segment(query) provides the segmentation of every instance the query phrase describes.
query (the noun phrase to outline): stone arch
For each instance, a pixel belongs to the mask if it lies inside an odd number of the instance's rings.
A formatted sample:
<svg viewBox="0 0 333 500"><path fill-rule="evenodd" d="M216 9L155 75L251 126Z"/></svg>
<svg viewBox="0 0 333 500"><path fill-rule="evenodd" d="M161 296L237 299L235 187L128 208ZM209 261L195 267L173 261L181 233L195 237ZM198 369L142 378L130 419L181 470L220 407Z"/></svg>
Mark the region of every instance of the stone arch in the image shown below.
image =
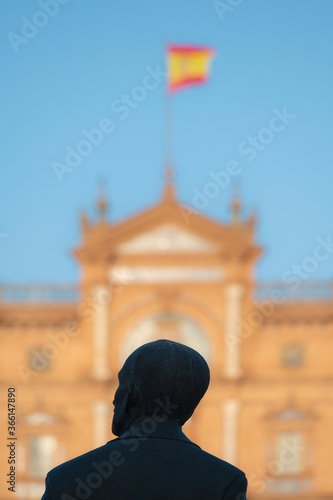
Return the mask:
<svg viewBox="0 0 333 500"><path fill-rule="evenodd" d="M166 305L165 298L157 292L150 292L133 303L132 306L128 304L114 314L111 323L110 341L111 347L111 364L113 373L116 373L120 368L122 364L124 356L129 353L124 346L127 336L127 341L136 327L141 327L139 323L146 321L150 318L152 323L158 319L163 320L177 321L178 320L181 324L183 343L190 345L186 340L186 334L189 338L191 329L200 333L192 334L197 336L197 344L200 343L199 336L202 340L202 343L206 343L206 356L204 351L203 353L204 357L208 357L207 361L211 368L215 368L217 364L221 364L221 349L217 349L219 339L223 343L221 329L223 328L222 317L207 310L206 304L202 301L202 309L200 306L201 300L194 296L195 302L191 301L189 292L185 296L181 294L171 300L169 305ZM193 342L191 347L195 348L195 342ZM153 326L146 323L147 328ZM146 335L146 342L150 341ZM181 338L178 341L182 342Z"/></svg>
<svg viewBox="0 0 333 500"><path fill-rule="evenodd" d="M150 314L133 324L125 333L120 344L118 353L120 364L137 348L141 345L161 338L165 338L188 345L196 350L209 362L211 362L212 354L212 348L209 336L202 328L200 324L192 318L178 313L174 311L158 312L154 314Z"/></svg>

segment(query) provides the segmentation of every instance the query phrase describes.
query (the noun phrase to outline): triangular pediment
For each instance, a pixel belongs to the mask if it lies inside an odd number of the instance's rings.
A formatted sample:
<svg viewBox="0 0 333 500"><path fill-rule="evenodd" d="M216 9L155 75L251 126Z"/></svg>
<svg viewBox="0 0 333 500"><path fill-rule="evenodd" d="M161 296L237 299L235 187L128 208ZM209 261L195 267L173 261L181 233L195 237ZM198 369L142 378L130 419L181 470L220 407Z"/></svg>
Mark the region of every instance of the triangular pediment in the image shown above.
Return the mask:
<svg viewBox="0 0 333 500"><path fill-rule="evenodd" d="M171 223L166 223L132 238L122 243L118 247L118 251L123 254L127 254L172 253L212 253L217 250L217 246L209 241Z"/></svg>
<svg viewBox="0 0 333 500"><path fill-rule="evenodd" d="M228 259L232 256L241 258L243 262L254 260L261 253L259 248L253 245L253 224L249 222L242 224L232 224L226 225L217 220L208 217L197 210L177 202L173 199L165 198L158 204L114 224L107 224L104 220L95 225L90 225L84 222L83 229L83 246L74 250L76 257L82 262L90 262L97 258L111 261L122 256L130 256L142 257L146 255L179 255L215 255L222 259Z"/></svg>

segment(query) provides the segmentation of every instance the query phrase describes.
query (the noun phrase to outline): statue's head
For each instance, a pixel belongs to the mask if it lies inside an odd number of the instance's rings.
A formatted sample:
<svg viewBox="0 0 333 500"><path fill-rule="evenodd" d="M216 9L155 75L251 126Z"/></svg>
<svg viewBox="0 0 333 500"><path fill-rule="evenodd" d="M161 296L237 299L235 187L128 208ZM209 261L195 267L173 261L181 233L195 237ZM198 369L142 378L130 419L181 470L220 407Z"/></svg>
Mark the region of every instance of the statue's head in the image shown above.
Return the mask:
<svg viewBox="0 0 333 500"><path fill-rule="evenodd" d="M169 410L163 413L163 418L177 423L181 426L190 418L199 402L207 390L210 379L209 367L203 357L195 350L182 344L167 340L159 340L145 344L138 348L128 357L119 373L119 385L114 398L114 415L112 425L112 432L118 436L124 433L136 419L145 416L160 418L164 405L169 405Z"/></svg>

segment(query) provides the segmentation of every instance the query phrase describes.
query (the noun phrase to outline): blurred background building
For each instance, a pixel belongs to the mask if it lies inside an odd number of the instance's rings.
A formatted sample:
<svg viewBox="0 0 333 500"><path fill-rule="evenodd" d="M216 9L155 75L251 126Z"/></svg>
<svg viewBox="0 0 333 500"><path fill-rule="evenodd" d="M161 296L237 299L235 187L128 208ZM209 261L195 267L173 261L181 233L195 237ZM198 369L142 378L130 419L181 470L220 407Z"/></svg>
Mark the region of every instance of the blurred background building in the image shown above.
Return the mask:
<svg viewBox="0 0 333 500"><path fill-rule="evenodd" d="M60 463L101 445L111 439L112 402L117 383L117 374L125 358L139 345L160 338L167 338L187 344L201 352L210 365L212 378L208 393L184 429L185 433L204 449L236 465L245 471L249 480L249 499L329 500L333 498L332 462L333 406L332 282L309 282L305 274L333 252L329 241L320 238L313 255L303 260L302 266L285 276L284 282L257 282L254 278L255 265L263 252L256 242L256 216L243 218L240 198L235 196L231 203L229 221L221 222L183 205L177 197L170 168L167 173L161 198L157 204L122 221L110 223L107 218L107 198L101 195L98 200L98 221L92 221L85 215L81 216L81 241L73 252L82 272L79 283L40 285L2 283L0 305L2 387L14 386L17 394L17 499L39 499L44 490L44 479L48 470ZM1 467L7 470L7 450L1 446ZM14 497L3 483L0 496L4 500ZM1 421L6 420L4 408L1 412Z"/></svg>

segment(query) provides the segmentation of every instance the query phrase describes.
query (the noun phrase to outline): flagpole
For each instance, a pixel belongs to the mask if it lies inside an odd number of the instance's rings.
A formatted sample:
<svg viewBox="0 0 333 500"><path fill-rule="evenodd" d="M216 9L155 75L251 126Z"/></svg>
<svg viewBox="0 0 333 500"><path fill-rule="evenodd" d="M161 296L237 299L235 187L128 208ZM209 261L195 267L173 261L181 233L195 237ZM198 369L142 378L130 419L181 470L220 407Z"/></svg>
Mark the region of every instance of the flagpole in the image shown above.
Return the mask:
<svg viewBox="0 0 333 500"><path fill-rule="evenodd" d="M171 93L167 89L165 93L164 104L164 177L165 181L164 186L164 199L174 199L174 191L173 180L174 176L173 149L173 97Z"/></svg>
<svg viewBox="0 0 333 500"><path fill-rule="evenodd" d="M174 100L173 92L171 88L171 70L170 49L172 45L169 40L165 43L166 51L166 64L167 74L164 101L164 162L165 178L168 185L171 181L172 183L174 162L174 118Z"/></svg>
<svg viewBox="0 0 333 500"><path fill-rule="evenodd" d="M168 70L164 101L164 176L165 180L164 189L164 198L169 200L174 198L174 193L173 176L174 178L173 143L173 123L174 119L173 114L173 95L170 89L170 62L168 58L169 43L167 46L167 72Z"/></svg>
<svg viewBox="0 0 333 500"><path fill-rule="evenodd" d="M171 93L166 89L165 100L165 108L164 112L165 118L165 167L173 167L173 123L174 119L173 112L173 97Z"/></svg>

